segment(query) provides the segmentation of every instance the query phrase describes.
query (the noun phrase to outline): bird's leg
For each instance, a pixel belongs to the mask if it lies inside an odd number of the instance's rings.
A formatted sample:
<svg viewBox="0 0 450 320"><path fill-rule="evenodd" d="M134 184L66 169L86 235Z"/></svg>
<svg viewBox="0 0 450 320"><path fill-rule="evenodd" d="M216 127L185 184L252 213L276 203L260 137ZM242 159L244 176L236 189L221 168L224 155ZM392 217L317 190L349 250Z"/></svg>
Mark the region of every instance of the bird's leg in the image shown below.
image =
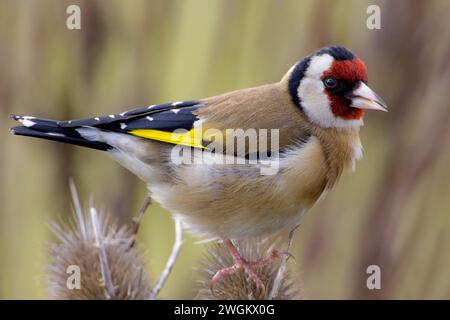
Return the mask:
<svg viewBox="0 0 450 320"><path fill-rule="evenodd" d="M135 245L137 236L141 222L146 211L151 204L152 200L151 198L148 194L145 198L143 203L137 215L138 216L133 217L132 220L132 229L133 239L130 244L130 248L131 248Z"/></svg>
<svg viewBox="0 0 450 320"><path fill-rule="evenodd" d="M272 300L273 299L278 295L279 291L286 268L288 258L293 256L289 253L291 250L296 229L298 228L300 224L297 224L295 227L290 230L288 237L288 241L285 253L285 255L282 259L272 286L271 291L268 296L268 300Z"/></svg>
<svg viewBox="0 0 450 320"><path fill-rule="evenodd" d="M265 287L263 283L259 278L255 272L253 268L261 268L272 262L275 259L280 257L282 253L278 251L274 250L270 256L262 260L258 261L246 261L240 254L235 246L230 239L224 240L224 242L230 253L234 261L234 265L220 270L212 277L211 282L211 291L213 291L215 284L225 277L236 273L239 269L243 269L247 275L249 281L253 281L260 290L265 291Z"/></svg>
<svg viewBox="0 0 450 320"><path fill-rule="evenodd" d="M281 251L277 250L273 250L269 256L261 260L255 261L249 261L248 264L249 264L254 268L261 268L266 266L272 263L274 260L282 258L285 255L289 258L294 256L288 252Z"/></svg>

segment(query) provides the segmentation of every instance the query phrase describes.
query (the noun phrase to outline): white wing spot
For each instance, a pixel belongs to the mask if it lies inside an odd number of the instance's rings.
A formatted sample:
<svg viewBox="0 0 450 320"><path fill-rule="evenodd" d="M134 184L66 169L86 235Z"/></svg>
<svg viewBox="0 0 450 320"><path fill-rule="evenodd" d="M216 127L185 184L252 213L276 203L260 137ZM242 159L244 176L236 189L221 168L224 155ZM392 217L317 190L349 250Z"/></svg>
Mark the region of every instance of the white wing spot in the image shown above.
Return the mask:
<svg viewBox="0 0 450 320"><path fill-rule="evenodd" d="M155 119L153 117L147 116L146 119L150 121L153 121Z"/></svg>
<svg viewBox="0 0 450 320"><path fill-rule="evenodd" d="M94 120L99 121L100 121L99 117L95 117Z"/></svg>
<svg viewBox="0 0 450 320"><path fill-rule="evenodd" d="M182 104L183 102L184 101L180 101L172 103L172 106L176 106Z"/></svg>
<svg viewBox="0 0 450 320"><path fill-rule="evenodd" d="M68 124L71 124L72 122L72 120L70 120L69 119Z"/></svg>
<svg viewBox="0 0 450 320"><path fill-rule="evenodd" d="M35 125L36 123L30 120L22 118L22 119L17 120L22 123L25 127L30 127Z"/></svg>
<svg viewBox="0 0 450 320"><path fill-rule="evenodd" d="M122 130L126 128L128 126L124 123L120 123L120 127Z"/></svg>
<svg viewBox="0 0 450 320"><path fill-rule="evenodd" d="M124 112L120 113L120 116L124 116L126 113L127 112Z"/></svg>
<svg viewBox="0 0 450 320"><path fill-rule="evenodd" d="M151 108L155 107L155 105L151 105L146 108L148 109L153 109Z"/></svg>
<svg viewBox="0 0 450 320"><path fill-rule="evenodd" d="M115 118L115 115L109 115L110 118Z"/></svg>
<svg viewBox="0 0 450 320"><path fill-rule="evenodd" d="M47 135L54 136L65 137L65 135L61 133L49 132L47 132Z"/></svg>
<svg viewBox="0 0 450 320"><path fill-rule="evenodd" d="M181 110L179 109L172 109L171 111L176 114Z"/></svg>

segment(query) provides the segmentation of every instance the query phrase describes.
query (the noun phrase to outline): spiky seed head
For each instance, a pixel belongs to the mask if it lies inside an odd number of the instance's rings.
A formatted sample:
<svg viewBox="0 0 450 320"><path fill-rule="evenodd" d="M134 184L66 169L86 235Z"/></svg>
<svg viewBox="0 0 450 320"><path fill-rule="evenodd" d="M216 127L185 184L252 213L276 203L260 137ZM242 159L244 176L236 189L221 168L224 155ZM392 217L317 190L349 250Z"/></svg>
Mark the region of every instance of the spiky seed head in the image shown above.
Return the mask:
<svg viewBox="0 0 450 320"><path fill-rule="evenodd" d="M211 279L216 272L221 269L232 266L234 263L232 258L226 247L222 244L215 244L210 247L200 263L200 278L198 281L198 293L195 299L202 300L267 300L275 279L281 260L277 258L271 263L261 268L257 268L254 270L265 286L265 291L263 292L252 282L247 280L247 276L243 270L239 270L234 274L228 276L218 282L212 292L210 287ZM237 241L235 243L236 247L242 256L248 261L256 261L261 260L271 255L274 247L274 243L273 239L251 239L253 240ZM277 300L292 300L301 298L298 281L295 280L291 273L286 272L282 280L278 293L274 298Z"/></svg>
<svg viewBox="0 0 450 320"><path fill-rule="evenodd" d="M117 223L106 218L106 215L98 215L98 224L100 228L101 242L105 252L109 275L112 283L112 293L106 286L100 259L98 242L96 238L92 220L83 215L81 219L75 218L68 222L52 223L50 227L60 242L49 244L49 263L47 270L49 293L49 298L54 299L147 299L151 290L149 279L143 260L143 251L135 247L130 247L134 236L128 227L119 227ZM80 289L68 285L70 266L78 266L80 273Z"/></svg>

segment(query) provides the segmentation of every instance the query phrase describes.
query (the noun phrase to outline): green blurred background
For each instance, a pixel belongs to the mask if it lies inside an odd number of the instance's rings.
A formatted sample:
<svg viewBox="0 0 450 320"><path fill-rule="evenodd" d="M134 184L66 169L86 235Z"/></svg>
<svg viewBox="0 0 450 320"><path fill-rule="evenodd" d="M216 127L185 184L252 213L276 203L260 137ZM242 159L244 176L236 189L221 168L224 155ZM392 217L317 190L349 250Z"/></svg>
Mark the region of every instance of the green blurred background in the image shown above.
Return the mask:
<svg viewBox="0 0 450 320"><path fill-rule="evenodd" d="M336 188L307 215L298 231L293 252L298 262L290 265L301 280L305 298L450 298L450 106L448 94L450 87L450 0L349 1L201 0L62 1L58 0L24 1L2 0L0 4L0 182L0 298L46 298L44 268L47 260L45 243L54 239L45 223L71 214L68 178L73 176L85 203L92 195L97 205L127 224L140 205L146 191L143 183L100 152L49 142L11 136L7 130L15 124L7 117L11 113L63 119L114 113L137 106L204 97L228 91L277 81L299 59L322 46L336 44L348 47L363 59L368 67L370 84L388 103L391 112L384 114L368 113L361 133L365 156L353 174L345 174ZM165 264L173 239L173 224L168 214L155 203L144 220L138 239L147 250L148 267L153 277L157 277ZM199 240L186 235L185 244L161 298L194 298L194 269L205 246L194 243ZM366 267L373 264L380 265L382 273L382 290L369 291L366 287ZM81 30L67 30L66 9L71 3L81 6ZM366 26L368 4L378 4L381 9L381 30L369 30Z"/></svg>

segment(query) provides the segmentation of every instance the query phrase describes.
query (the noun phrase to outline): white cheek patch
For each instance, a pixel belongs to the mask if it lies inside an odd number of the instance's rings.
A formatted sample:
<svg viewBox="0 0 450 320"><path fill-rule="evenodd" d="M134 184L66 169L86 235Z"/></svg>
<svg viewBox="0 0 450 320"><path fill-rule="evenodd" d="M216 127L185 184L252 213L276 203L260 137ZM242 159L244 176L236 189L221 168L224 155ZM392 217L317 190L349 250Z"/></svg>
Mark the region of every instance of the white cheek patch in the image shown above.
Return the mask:
<svg viewBox="0 0 450 320"><path fill-rule="evenodd" d="M363 123L361 119L351 120L345 120L335 116L332 112L328 97L324 91L324 86L321 79L324 72L331 68L334 58L330 55L325 54L312 57L308 67L302 80L300 83L297 93L300 99L304 111L311 121L322 127L330 128L331 127L348 127L361 126Z"/></svg>
<svg viewBox="0 0 450 320"><path fill-rule="evenodd" d="M331 55L327 54L322 54L324 55L316 56L312 57L310 61L309 66L306 71L306 76L313 79L320 80L322 76L325 71L329 70L334 60L334 59Z"/></svg>

